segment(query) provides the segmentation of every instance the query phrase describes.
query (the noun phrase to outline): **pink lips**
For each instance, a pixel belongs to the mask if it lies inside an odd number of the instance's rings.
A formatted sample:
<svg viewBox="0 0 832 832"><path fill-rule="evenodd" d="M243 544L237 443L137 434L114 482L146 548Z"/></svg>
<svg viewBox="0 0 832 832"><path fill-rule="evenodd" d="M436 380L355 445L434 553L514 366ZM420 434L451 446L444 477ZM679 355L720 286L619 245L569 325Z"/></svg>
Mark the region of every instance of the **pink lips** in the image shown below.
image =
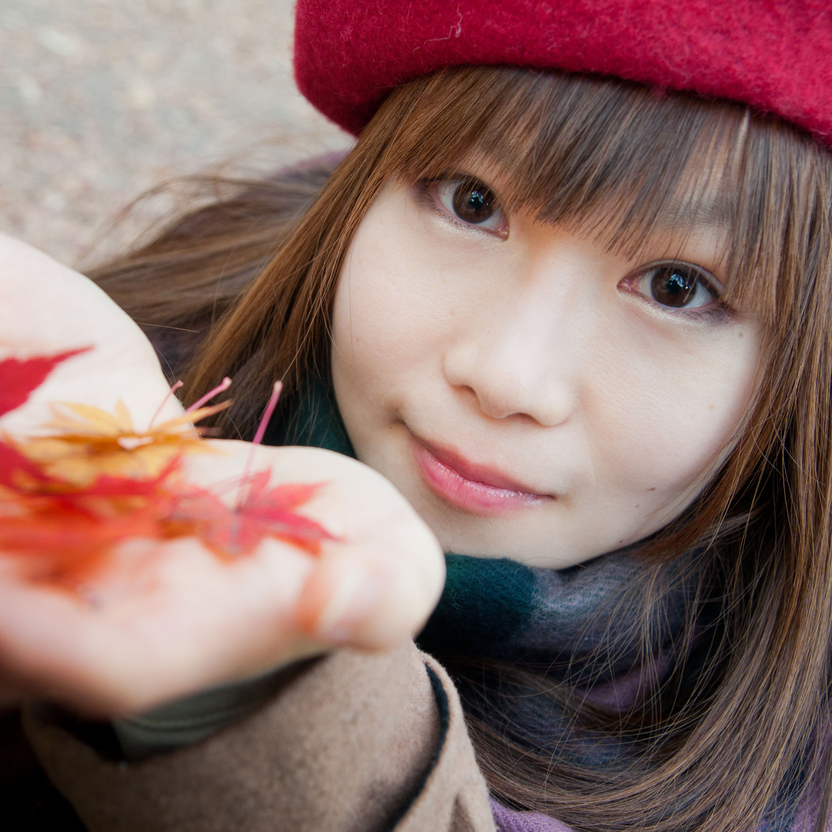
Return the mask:
<svg viewBox="0 0 832 832"><path fill-rule="evenodd" d="M421 441L414 438L413 444L414 456L423 478L430 489L440 497L458 508L477 514L493 514L535 506L550 498L546 496L524 490L515 483L496 471L473 465L449 451L428 446Z"/></svg>

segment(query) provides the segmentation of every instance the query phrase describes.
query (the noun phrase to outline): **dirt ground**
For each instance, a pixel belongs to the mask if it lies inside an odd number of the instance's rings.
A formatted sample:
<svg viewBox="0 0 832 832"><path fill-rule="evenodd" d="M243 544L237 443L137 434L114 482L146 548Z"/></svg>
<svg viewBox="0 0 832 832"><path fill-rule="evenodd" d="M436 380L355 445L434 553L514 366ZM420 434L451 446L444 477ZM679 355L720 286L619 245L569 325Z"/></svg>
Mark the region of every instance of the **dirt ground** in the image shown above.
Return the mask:
<svg viewBox="0 0 832 832"><path fill-rule="evenodd" d="M316 113L295 90L291 72L292 0L0 0L0 231L15 235L73 266L96 261L133 230L125 228L117 235L103 236L116 212L145 190L169 178L228 163L247 170L272 170L295 159L346 146L350 139Z"/></svg>

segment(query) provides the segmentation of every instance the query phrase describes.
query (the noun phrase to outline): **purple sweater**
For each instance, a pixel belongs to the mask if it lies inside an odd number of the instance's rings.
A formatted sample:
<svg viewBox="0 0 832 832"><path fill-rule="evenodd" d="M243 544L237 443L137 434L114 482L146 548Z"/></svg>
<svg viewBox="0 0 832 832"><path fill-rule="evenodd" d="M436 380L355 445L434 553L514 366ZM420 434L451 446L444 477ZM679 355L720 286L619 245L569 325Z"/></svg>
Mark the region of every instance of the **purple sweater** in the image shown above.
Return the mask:
<svg viewBox="0 0 832 832"><path fill-rule="evenodd" d="M495 822L500 832L575 832L572 828L559 821L535 812L516 812L501 805L492 799L492 810ZM788 832L813 832L817 806L818 794L814 793L798 810L793 822L789 827ZM757 832L770 832L765 822L758 827ZM826 824L826 832L832 832L832 817Z"/></svg>

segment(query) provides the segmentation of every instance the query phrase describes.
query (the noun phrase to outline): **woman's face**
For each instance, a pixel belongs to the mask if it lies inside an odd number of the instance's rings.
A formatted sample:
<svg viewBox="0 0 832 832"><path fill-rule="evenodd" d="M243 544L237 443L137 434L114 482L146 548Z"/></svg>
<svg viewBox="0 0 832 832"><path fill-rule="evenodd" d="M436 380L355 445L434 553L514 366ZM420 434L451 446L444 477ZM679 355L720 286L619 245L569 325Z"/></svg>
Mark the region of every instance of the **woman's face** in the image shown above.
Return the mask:
<svg viewBox="0 0 832 832"><path fill-rule="evenodd" d="M477 555L506 556L534 565L562 568L640 540L680 514L704 487L731 449L733 435L753 392L763 336L756 321L719 304L723 229L700 222L688 236L671 227L652 233L637 259L613 253L590 236L538 221L524 213L506 215L499 206L499 170L471 163L464 174L412 187L392 182L384 188L359 227L344 263L334 303L332 369L337 402L359 459L388 477L432 528L447 551Z"/></svg>

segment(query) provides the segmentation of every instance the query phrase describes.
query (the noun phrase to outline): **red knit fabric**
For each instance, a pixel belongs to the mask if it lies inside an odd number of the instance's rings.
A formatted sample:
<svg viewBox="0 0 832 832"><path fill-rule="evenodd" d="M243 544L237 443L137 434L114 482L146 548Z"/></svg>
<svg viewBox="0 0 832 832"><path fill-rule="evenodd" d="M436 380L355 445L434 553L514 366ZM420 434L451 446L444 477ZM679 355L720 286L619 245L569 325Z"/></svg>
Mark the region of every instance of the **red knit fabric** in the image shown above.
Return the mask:
<svg viewBox="0 0 832 832"><path fill-rule="evenodd" d="M450 65L502 64L611 75L671 90L684 90L744 102L763 112L773 113L812 132L827 145L832 144L832 2L828 0L298 0L296 22L295 71L300 90L325 115L352 133L359 133L392 87Z"/></svg>

